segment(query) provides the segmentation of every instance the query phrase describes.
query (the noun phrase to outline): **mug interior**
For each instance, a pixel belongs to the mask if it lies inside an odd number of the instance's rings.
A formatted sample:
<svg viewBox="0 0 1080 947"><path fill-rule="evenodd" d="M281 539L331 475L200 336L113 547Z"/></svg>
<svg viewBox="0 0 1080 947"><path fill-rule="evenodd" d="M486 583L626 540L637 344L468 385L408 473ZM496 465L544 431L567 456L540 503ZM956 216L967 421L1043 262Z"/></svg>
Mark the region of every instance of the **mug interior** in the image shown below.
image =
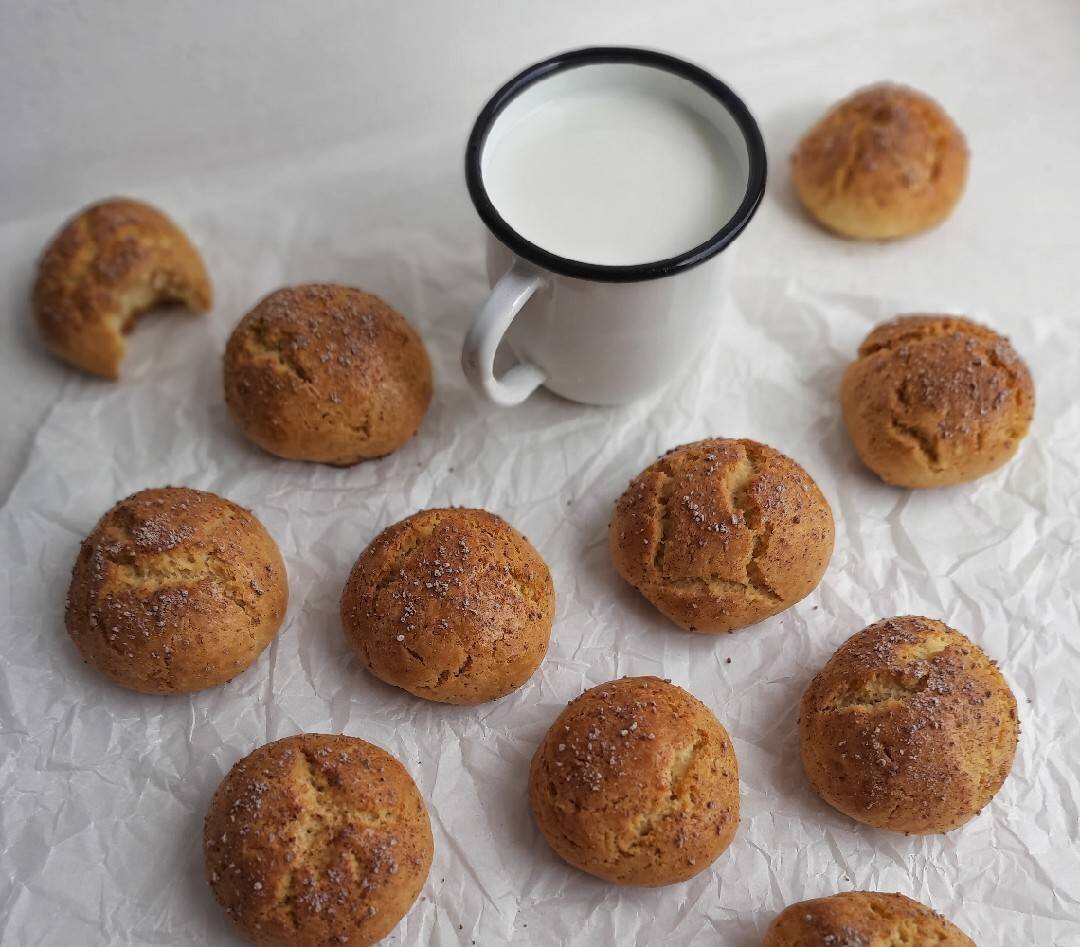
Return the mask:
<svg viewBox="0 0 1080 947"><path fill-rule="evenodd" d="M599 47L563 54L528 68L500 89L478 116L466 153L466 179L474 204L492 233L518 256L550 271L583 279L617 282L667 277L715 256L740 233L754 214L764 192L766 169L765 150L758 126L744 104L725 84L700 68L665 54L644 50L614 47ZM726 157L725 172L729 185L722 199L706 205L715 230L708 224L699 241L661 259L614 265L561 256L553 248L541 247L516 230L496 206L485 178L493 155L506 140L548 104L577 96L609 92L648 97L685 111L707 127Z"/></svg>

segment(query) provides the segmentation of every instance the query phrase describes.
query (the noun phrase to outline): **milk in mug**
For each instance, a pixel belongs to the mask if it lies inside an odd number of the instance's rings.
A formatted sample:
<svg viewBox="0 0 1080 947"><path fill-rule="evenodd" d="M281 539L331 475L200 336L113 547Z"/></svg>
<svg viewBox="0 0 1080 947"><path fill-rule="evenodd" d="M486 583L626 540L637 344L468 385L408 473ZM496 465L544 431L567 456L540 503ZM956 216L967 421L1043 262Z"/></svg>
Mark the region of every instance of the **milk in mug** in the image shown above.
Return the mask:
<svg viewBox="0 0 1080 947"><path fill-rule="evenodd" d="M537 104L511 122L503 122L484 150L484 180L489 197L502 218L525 239L554 254L583 262L608 265L632 265L673 258L707 241L733 216L745 190L745 170L728 140L708 121L686 104L645 89L587 88Z"/></svg>

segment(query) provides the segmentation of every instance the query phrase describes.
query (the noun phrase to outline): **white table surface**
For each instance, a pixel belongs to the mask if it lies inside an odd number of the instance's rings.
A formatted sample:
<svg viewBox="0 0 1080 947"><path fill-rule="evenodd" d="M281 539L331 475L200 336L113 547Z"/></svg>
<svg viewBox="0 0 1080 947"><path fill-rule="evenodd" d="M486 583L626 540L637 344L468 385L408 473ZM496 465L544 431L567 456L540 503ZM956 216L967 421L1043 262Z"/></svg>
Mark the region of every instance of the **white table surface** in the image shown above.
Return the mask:
<svg viewBox="0 0 1080 947"><path fill-rule="evenodd" d="M857 3L829 2L613 2L403 2L284 2L177 0L173 3L6 0L0 4L0 275L0 502L6 497L24 465L34 434L65 386L85 384L40 348L26 302L37 253L63 218L84 202L122 192L157 200L198 237L207 220L199 196L205 188L237 195L230 207L251 212L254 223L235 221L236 252L257 274L260 248L299 240L324 246L334 272L351 251L338 240L344 215L366 215L393 240L395 221L425 219L438 243L459 242L461 258L482 269L482 229L471 211L460 171L462 145L474 115L489 93L518 68L561 49L597 43L647 44L697 61L729 81L744 97L762 125L772 165L766 201L737 248L741 273L793 279L820 289L910 300L926 309L966 309L986 318L1024 313L1074 321L1080 294L1080 2L1076 0ZM786 159L799 135L827 104L861 85L883 78L906 81L937 96L966 132L974 156L968 193L955 215L939 230L905 243L866 245L836 240L806 221L791 196ZM250 182L280 182L277 200L304 211L294 234L261 233ZM386 182L335 191L324 171L353 156L380 156ZM410 196L410 187L393 156L428 154L431 180L445 182L445 201L428 206ZM134 333L133 356L151 358L155 330L151 325ZM451 304L471 309L483 300L480 280L473 280ZM374 191L385 197L354 208L351 198ZM424 260L419 251L412 278L423 280ZM227 322L242 315L229 309L213 315ZM321 274L290 271L296 281Z"/></svg>
<svg viewBox="0 0 1080 947"><path fill-rule="evenodd" d="M433 222L459 229L481 266L481 233L457 171L463 141L475 112L497 85L520 67L561 49L596 43L648 44L696 60L730 82L744 97L762 124L772 166L766 200L738 247L741 271L794 278L821 288L891 296L988 314L1009 309L1076 319L1080 284L1080 7L1076 0L908 0L871 4L855 0L680 0L550 0L303 2L184 0L162 5L133 0L6 0L0 7L0 373L3 421L0 431L0 498L6 497L25 459L32 436L70 372L44 354L29 323L26 299L38 249L68 212L88 201L113 193L168 194L170 211L184 220L174 194L197 193L201 180L256 169L313 165L322 154L375 141L392 153L395 142L426 141L434 168L448 175L447 204L431 210ZM954 217L934 233L902 243L869 246L832 239L807 223L791 196L786 160L798 136L828 103L860 85L883 78L907 81L936 95L964 128L974 155L969 190ZM289 199L303 200L303 189L292 187Z"/></svg>

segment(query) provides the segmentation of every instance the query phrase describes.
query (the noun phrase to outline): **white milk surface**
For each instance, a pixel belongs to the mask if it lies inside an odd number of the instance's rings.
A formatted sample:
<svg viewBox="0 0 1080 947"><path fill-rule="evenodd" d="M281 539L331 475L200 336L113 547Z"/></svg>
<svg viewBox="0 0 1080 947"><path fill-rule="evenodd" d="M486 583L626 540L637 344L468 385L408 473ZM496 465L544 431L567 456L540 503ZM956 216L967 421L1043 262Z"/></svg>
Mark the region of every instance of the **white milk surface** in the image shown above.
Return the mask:
<svg viewBox="0 0 1080 947"><path fill-rule="evenodd" d="M644 90L585 90L544 102L506 127L496 126L484 152L484 182L490 198L502 217L524 238L559 256L596 264L625 265L668 259L705 242L726 223L742 198L743 185L732 147L708 121L684 105Z"/></svg>

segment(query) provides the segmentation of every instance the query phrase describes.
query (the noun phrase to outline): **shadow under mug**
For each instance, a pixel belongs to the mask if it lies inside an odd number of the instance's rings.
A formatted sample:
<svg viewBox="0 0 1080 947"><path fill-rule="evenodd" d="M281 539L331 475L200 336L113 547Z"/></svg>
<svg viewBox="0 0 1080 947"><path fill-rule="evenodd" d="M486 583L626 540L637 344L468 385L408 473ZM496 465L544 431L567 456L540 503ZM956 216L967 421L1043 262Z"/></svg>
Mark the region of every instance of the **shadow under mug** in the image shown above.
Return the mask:
<svg viewBox="0 0 1080 947"><path fill-rule="evenodd" d="M466 181L473 204L489 230L487 268L493 290L466 337L462 354L463 371L476 388L492 401L508 405L522 402L540 385L569 400L597 404L621 404L649 394L679 375L717 329L726 249L743 230L761 202L766 182L766 153L758 125L741 99L725 84L701 68L657 51L624 47L591 47L561 54L527 68L499 89L479 114L466 148ZM675 257L633 265L602 265L562 257L527 240L502 217L490 199L484 181L484 146L504 117L583 89L617 89L626 84L655 91L693 110L724 138L735 154L744 196L728 220L708 240ZM517 362L498 378L494 370L495 354L504 337Z"/></svg>

